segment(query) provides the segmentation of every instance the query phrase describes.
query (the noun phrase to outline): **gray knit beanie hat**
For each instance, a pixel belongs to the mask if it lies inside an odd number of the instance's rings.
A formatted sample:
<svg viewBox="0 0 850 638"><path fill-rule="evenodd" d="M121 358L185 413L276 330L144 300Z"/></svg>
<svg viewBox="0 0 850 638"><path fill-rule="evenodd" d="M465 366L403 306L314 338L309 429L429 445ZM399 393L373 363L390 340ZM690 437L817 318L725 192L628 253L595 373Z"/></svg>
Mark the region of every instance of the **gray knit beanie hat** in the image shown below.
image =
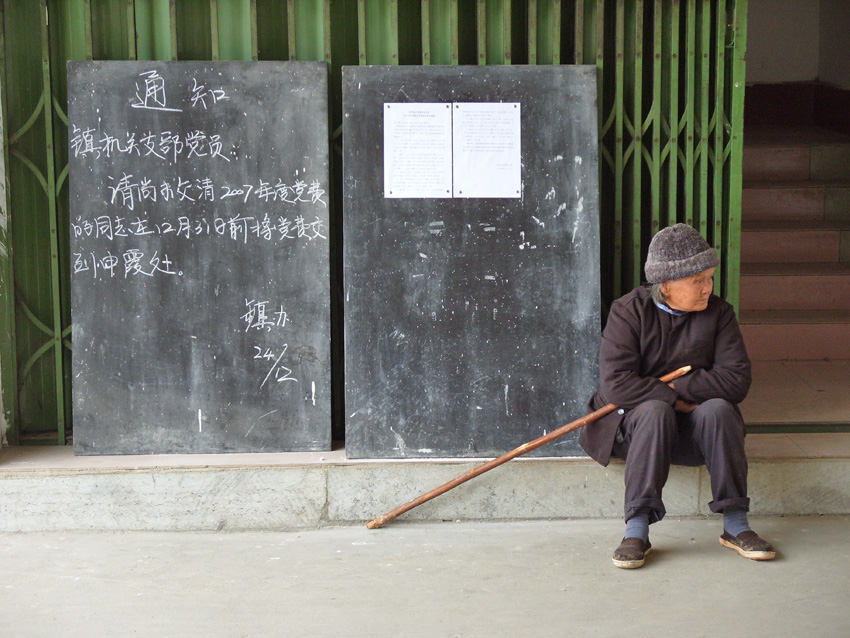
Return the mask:
<svg viewBox="0 0 850 638"><path fill-rule="evenodd" d="M645 269L647 281L653 284L688 277L717 266L720 260L718 254L696 230L689 225L678 223L673 226L661 230L652 239L649 246Z"/></svg>

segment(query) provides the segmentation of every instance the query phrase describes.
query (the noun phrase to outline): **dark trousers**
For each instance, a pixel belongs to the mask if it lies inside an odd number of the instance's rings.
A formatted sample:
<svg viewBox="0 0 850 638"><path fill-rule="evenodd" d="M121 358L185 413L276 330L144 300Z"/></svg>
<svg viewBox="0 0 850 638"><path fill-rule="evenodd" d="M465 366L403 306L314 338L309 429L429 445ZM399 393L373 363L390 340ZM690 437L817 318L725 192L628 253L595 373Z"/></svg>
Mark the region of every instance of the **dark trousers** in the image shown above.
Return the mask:
<svg viewBox="0 0 850 638"><path fill-rule="evenodd" d="M733 404L721 399L712 399L701 404L690 414L675 412L669 404L659 401L646 401L627 413L620 426L613 449L613 454L625 461L625 518L627 522L640 509L649 509L651 523L661 520L666 512L662 499L662 491L668 477L670 465L700 466L704 464L710 475L713 500L709 505L712 512L721 512L728 508L750 509L747 494L747 461L744 448L744 424L739 412Z"/></svg>

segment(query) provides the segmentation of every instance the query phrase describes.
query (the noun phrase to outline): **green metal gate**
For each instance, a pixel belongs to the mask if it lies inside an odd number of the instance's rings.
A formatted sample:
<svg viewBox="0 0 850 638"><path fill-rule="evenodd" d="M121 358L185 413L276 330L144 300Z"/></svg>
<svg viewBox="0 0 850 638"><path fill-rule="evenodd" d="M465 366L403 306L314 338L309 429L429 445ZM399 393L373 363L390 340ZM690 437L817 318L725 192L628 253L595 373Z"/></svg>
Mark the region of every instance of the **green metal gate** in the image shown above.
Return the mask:
<svg viewBox="0 0 850 638"><path fill-rule="evenodd" d="M717 292L738 305L744 62L747 0L263 0L2 0L0 19L0 72L5 173L0 172L0 287L0 378L2 382L1 426L8 423L11 443L67 443L71 435L70 404L69 216L65 61L77 59L238 60L325 60L330 64L333 143L332 254L340 255L341 66L352 64L594 64L598 67L603 303L639 284L646 247L655 230L680 220L696 226L722 256L716 279ZM332 267L332 290L340 290L340 259ZM342 310L340 298L332 303L337 322Z"/></svg>

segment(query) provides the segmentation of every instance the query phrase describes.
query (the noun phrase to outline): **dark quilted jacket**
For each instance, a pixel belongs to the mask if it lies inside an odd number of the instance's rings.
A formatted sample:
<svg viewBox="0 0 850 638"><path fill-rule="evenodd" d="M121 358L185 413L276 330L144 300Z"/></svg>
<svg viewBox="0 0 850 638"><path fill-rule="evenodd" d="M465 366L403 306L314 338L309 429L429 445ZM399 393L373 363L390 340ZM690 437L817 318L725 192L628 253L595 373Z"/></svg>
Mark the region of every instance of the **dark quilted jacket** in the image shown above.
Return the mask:
<svg viewBox="0 0 850 638"><path fill-rule="evenodd" d="M677 397L695 404L714 398L723 398L736 405L746 397L751 381L751 366L732 306L713 294L705 310L678 317L656 307L650 296L648 287L639 287L613 303L602 337L600 349L600 386L587 405L589 413L612 402L621 408L583 428L580 434L580 444L593 459L604 465L608 464L617 429L626 412L643 401L655 399L675 405ZM674 382L675 391L657 379L662 376L685 365L692 365L693 371Z"/></svg>

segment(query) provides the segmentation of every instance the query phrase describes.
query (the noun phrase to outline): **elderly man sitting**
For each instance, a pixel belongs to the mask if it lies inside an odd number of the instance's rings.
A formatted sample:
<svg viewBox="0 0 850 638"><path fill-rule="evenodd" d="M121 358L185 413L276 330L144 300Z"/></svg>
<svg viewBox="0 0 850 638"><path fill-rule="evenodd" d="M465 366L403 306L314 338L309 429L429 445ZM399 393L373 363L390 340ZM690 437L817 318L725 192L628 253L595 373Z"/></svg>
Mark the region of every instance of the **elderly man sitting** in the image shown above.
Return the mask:
<svg viewBox="0 0 850 638"><path fill-rule="evenodd" d="M748 523L747 462L744 447L745 427L737 405L746 397L751 381L751 367L732 306L712 293L714 271L720 260L716 252L690 225L680 224L659 231L650 243L645 269L648 285L637 288L612 304L600 347L600 386L588 404L591 412L611 402L622 407L581 430L580 445L595 461L607 466L612 455L625 460L625 535L612 560L620 568L640 568L651 546L648 537L649 524L660 521L665 515L662 493L671 464L708 467L713 499L709 506L713 513L723 512L724 530L719 542L747 558L766 561L775 557L774 548L751 530ZM657 378L686 364L692 366L692 372L666 385Z"/></svg>

